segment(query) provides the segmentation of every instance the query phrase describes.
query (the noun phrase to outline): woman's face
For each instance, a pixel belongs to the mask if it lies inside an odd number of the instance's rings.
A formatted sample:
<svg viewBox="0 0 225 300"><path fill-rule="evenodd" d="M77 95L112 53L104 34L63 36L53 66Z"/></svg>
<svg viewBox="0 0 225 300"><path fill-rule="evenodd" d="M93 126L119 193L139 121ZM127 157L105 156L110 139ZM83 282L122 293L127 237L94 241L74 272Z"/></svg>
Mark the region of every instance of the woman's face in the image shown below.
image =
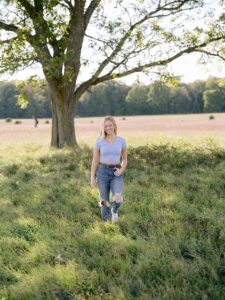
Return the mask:
<svg viewBox="0 0 225 300"><path fill-rule="evenodd" d="M109 120L107 121L105 121L104 126L104 131L106 134L107 135L113 135L115 133L114 126L113 122Z"/></svg>

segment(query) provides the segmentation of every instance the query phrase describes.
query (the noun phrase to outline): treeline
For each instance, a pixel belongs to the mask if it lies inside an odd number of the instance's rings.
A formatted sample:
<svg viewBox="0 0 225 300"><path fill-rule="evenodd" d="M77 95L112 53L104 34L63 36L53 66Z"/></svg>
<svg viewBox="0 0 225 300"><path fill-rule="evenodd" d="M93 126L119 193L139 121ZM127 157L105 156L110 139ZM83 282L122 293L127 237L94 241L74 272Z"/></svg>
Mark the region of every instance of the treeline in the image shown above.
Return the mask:
<svg viewBox="0 0 225 300"><path fill-rule="evenodd" d="M34 85L28 82L23 90L28 95L29 99L29 103L25 108L21 108L18 102L18 97L21 93L21 91L18 87L18 82L11 81L13 82L0 82L0 118L31 118L35 116L42 118L47 118L51 117L51 110L50 103L47 90L46 85L39 84L34 86Z"/></svg>
<svg viewBox="0 0 225 300"><path fill-rule="evenodd" d="M138 115L161 114L195 113L212 112L225 112L225 79L215 78L211 78L205 81L197 81L187 84L181 83L175 86L172 86L160 81L156 81L149 85L145 85L138 83L130 86L114 81L103 83L91 88L85 93L77 104L75 115L80 117L91 116L116 115ZM19 105L17 99L20 92L16 82L0 82L0 118L30 118L34 116L41 118L47 118L51 117L51 108L47 89L45 84L34 85L28 82L25 84L25 90L30 100L28 105L24 108Z"/></svg>

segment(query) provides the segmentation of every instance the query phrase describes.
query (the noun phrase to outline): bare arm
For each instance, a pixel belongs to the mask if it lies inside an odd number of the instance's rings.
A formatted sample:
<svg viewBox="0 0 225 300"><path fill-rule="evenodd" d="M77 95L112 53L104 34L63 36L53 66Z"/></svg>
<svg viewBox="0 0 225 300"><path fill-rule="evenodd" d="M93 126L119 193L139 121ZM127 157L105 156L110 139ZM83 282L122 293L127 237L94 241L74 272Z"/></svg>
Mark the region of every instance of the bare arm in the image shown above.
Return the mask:
<svg viewBox="0 0 225 300"><path fill-rule="evenodd" d="M98 149L94 149L93 154L93 156L91 168L91 187L94 188L96 187L96 179L95 181L97 166L99 162L100 155L100 151Z"/></svg>
<svg viewBox="0 0 225 300"><path fill-rule="evenodd" d="M122 157L122 161L121 166L122 172L126 169L127 163L127 148L125 147L122 151L121 155Z"/></svg>
<svg viewBox="0 0 225 300"><path fill-rule="evenodd" d="M114 173L116 176L120 176L124 171L126 169L127 163L127 149L126 147L122 150L121 155L121 168L117 168L116 172Z"/></svg>

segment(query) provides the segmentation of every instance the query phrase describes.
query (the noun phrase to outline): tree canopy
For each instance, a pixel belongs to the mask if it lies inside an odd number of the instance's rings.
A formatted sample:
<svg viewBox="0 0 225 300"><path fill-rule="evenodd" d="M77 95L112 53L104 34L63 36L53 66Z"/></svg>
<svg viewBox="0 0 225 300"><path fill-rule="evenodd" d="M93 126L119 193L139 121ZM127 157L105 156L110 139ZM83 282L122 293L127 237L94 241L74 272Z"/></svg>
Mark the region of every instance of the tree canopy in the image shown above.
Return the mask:
<svg viewBox="0 0 225 300"><path fill-rule="evenodd" d="M148 85L137 82L132 86L129 86L114 80L114 81L105 82L93 87L88 91L84 93L77 105L76 112L76 116L83 117L89 117L109 115L119 116L136 115L169 114L215 112L225 112L225 88L224 79L214 78L210 78L205 81L197 81L190 83L180 83L176 86L171 86L161 81L156 81ZM29 81L23 83L26 92L30 99L29 103L21 109L18 104L17 99L20 92L17 82L0 82L0 118L29 118L36 116L39 118L51 118L50 103L48 97L47 88L41 80L38 86L33 86Z"/></svg>
<svg viewBox="0 0 225 300"><path fill-rule="evenodd" d="M37 63L41 65L48 84L51 97L53 121L52 134L52 145L59 147L66 145L74 146L76 142L73 118L75 105L81 95L91 87L105 81L126 76L139 72L160 72L163 67L181 56L195 51L223 58L224 24L224 15L218 16L210 11L210 7L204 10L207 4L204 0L116 0L112 1L94 0L0 0L0 4L5 13L0 15L1 49L0 72L14 72ZM197 26L197 20L204 17L207 22L207 26Z"/></svg>

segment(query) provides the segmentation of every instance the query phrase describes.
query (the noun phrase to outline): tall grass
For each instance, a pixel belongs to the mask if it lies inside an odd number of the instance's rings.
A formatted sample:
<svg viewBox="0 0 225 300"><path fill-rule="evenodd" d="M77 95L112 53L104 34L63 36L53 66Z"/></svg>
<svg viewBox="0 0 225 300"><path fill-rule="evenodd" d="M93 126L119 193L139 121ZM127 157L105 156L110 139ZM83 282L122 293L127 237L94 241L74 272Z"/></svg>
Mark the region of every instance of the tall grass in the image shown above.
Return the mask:
<svg viewBox="0 0 225 300"><path fill-rule="evenodd" d="M100 219L98 204L98 192L89 188L91 153L91 149L85 146L74 152L68 150L54 151L38 145L21 146L20 151L13 146L2 149L0 157L0 203L0 299L42 300L49 299L215 299L224 299L225 289L225 150L211 140L200 144L180 142L166 143L154 143L143 146L129 148L129 163L125 175L125 201L120 210L120 220L117 224L103 223Z"/></svg>

